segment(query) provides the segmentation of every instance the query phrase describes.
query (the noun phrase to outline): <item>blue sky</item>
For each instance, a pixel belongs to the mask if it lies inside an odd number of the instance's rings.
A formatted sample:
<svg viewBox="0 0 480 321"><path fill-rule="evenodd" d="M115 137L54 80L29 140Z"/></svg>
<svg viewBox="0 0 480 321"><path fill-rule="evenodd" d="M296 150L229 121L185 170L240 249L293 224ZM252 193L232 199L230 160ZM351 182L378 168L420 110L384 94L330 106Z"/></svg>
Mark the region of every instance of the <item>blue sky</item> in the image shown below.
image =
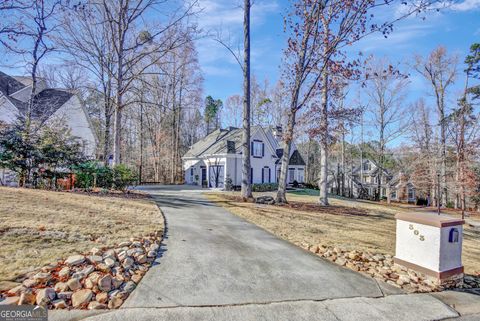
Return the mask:
<svg viewBox="0 0 480 321"><path fill-rule="evenodd" d="M449 9L441 12L429 14L426 20L415 18L409 18L395 25L394 32L387 40L381 35L373 35L356 44L355 50L361 50L366 54L372 54L376 56L386 56L391 62L411 63L414 54L425 55L439 45L444 45L449 52L458 54L462 61L472 42L480 42L480 0L463 0ZM283 32L283 15L288 8L288 0L256 0L252 8L251 32L252 36L252 70L258 79L269 78L271 85L278 79L282 53L287 38ZM228 51L212 39L203 39L198 42L199 58L205 79L204 93L225 100L230 95L241 94L242 78L241 69ZM199 20L200 26L206 30L216 31L221 30L222 36L235 46L241 46L243 34L242 26L243 18L242 9L237 5L238 1L222 0L201 0L199 5L204 8ZM428 99L426 84L417 74L411 73L408 99L413 101L422 96ZM393 5L378 14L393 17L400 9ZM459 87L453 91L460 91Z"/></svg>

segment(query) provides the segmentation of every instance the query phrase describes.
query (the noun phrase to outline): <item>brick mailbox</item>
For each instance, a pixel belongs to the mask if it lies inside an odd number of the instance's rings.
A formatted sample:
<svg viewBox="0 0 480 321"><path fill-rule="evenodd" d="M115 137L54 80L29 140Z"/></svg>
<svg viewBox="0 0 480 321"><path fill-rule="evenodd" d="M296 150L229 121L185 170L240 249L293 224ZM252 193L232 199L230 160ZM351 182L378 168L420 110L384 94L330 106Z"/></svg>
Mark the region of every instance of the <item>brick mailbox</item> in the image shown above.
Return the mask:
<svg viewBox="0 0 480 321"><path fill-rule="evenodd" d="M449 216L423 213L400 213L395 216L396 220L396 253L394 259L394 263L424 274L438 283L444 285L451 284L457 284L462 282L464 269L461 261L464 220L453 218Z"/></svg>

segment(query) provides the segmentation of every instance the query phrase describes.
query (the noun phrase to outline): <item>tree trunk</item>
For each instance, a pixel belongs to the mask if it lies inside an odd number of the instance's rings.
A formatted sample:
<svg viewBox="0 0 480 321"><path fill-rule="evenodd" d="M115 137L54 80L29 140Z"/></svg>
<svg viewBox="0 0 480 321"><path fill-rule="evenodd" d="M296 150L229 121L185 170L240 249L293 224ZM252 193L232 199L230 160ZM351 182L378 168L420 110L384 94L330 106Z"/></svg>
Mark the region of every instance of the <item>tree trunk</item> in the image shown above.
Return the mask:
<svg viewBox="0 0 480 321"><path fill-rule="evenodd" d="M242 162L243 166L242 171L242 175L241 194L244 201L253 198L252 194L250 173L251 169L250 160L250 112L251 108L250 103L250 0L244 0L244 64L243 68L244 80L243 123L242 148Z"/></svg>
<svg viewBox="0 0 480 321"><path fill-rule="evenodd" d="M281 161L280 175L279 180L277 194L276 199L276 203L282 204L287 203L286 194L287 180L289 157L291 149L291 142L293 138L296 114L294 110L291 108L288 115L288 122L286 131L283 138L283 153Z"/></svg>
<svg viewBox="0 0 480 321"><path fill-rule="evenodd" d="M328 75L327 71L324 71L322 77L322 82L321 113L320 127L323 132L321 136L320 147L320 169L319 192L319 201L321 205L325 206L329 205L328 200Z"/></svg>

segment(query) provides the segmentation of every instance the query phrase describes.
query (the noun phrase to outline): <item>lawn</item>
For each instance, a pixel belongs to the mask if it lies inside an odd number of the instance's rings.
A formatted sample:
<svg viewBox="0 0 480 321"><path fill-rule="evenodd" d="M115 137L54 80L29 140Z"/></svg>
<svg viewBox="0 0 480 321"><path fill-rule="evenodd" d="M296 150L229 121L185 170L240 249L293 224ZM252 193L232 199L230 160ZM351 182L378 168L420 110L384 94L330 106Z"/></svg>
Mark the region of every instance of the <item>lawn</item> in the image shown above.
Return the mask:
<svg viewBox="0 0 480 321"><path fill-rule="evenodd" d="M72 254L87 252L94 247L108 247L131 238L145 236L163 229L163 218L159 210L153 201L144 196L128 197L95 196L74 193L0 187L0 262L0 280L11 280L20 275Z"/></svg>
<svg viewBox="0 0 480 321"><path fill-rule="evenodd" d="M282 238L298 245L305 243L313 245L320 245L334 246L347 250L365 250L373 252L394 255L395 247L395 214L401 211L422 210L409 206L403 206L380 204L373 202L336 198L330 198L331 207L322 207L317 205L318 191L305 190L288 193L289 204L285 206L266 205L240 202L237 197L238 192L211 193L207 194L209 199L226 208L233 213L253 223ZM480 273L480 230L465 224L464 229L463 261L467 273ZM254 196L263 195L273 195L273 193L254 193Z"/></svg>

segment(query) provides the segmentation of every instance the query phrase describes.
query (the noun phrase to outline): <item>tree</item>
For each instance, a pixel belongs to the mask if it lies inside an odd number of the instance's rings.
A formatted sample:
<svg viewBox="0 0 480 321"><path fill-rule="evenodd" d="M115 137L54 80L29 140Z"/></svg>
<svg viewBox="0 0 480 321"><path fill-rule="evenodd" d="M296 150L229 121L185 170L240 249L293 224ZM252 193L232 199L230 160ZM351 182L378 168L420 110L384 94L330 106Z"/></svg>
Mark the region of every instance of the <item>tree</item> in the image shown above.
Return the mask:
<svg viewBox="0 0 480 321"><path fill-rule="evenodd" d="M219 128L220 128L220 112L223 105L223 102L219 99L216 100L211 97L213 96L207 96L205 102L205 108L204 117L206 124L206 129L207 135L211 133L213 131ZM212 126L213 124L213 129L211 128Z"/></svg>
<svg viewBox="0 0 480 321"><path fill-rule="evenodd" d="M408 77L402 74L385 59L377 60L373 59L368 64L364 73L366 85L366 93L369 98L369 113L371 114L372 124L378 134L378 140L379 144L375 159L379 168L377 179L377 188L376 199L380 201L381 189L381 185L384 179L383 172L385 169L385 154L388 143L394 140L407 131L411 122L411 117L405 116L411 114L405 110L404 101L405 93L408 83Z"/></svg>
<svg viewBox="0 0 480 321"><path fill-rule="evenodd" d="M223 121L227 121L227 125L239 128L241 125L241 121L242 121L241 117L242 107L243 98L239 95L233 95L229 97L228 97L225 104L226 110L226 114L229 116Z"/></svg>
<svg viewBox="0 0 480 321"><path fill-rule="evenodd" d="M244 77L243 89L244 93L243 98L243 123L242 146L242 174L241 195L244 201L253 198L250 180L251 171L250 158L250 133L251 135L250 126L251 105L250 88L250 5L251 7L250 0L244 0L244 22L243 26L244 30L244 42L243 79Z"/></svg>
<svg viewBox="0 0 480 321"><path fill-rule="evenodd" d="M329 128L328 124L330 91L334 89L331 79L331 75L342 75L345 79L353 76L358 63L356 60L347 61L344 48L375 32L381 32L386 36L392 31L394 22L426 9L429 5L437 1L412 1L403 14L394 20L379 24L373 22L373 11L381 7L387 6L395 2L390 0L384 1L358 0L352 1L297 0L293 4L292 9L286 20L289 33L288 45L284 52L284 70L283 74L286 85L290 93L287 129L284 135L280 178L276 201L280 203L286 202L287 171L291 144L293 138L297 112L306 105L312 105L311 99L319 94L320 100L316 105L321 117L316 131L321 134L320 141L321 156L320 163L321 168L319 184L320 192L320 203L328 206L328 198L327 193Z"/></svg>
<svg viewBox="0 0 480 321"><path fill-rule="evenodd" d="M447 51L444 47L440 46L433 51L426 59L417 55L414 69L430 83L435 99L438 116L438 122L440 129L440 167L441 187L442 193L441 197L443 206L446 206L448 200L447 179L447 146L446 117L448 111L445 100L449 89L454 83L457 73L458 56L453 55L449 55Z"/></svg>

